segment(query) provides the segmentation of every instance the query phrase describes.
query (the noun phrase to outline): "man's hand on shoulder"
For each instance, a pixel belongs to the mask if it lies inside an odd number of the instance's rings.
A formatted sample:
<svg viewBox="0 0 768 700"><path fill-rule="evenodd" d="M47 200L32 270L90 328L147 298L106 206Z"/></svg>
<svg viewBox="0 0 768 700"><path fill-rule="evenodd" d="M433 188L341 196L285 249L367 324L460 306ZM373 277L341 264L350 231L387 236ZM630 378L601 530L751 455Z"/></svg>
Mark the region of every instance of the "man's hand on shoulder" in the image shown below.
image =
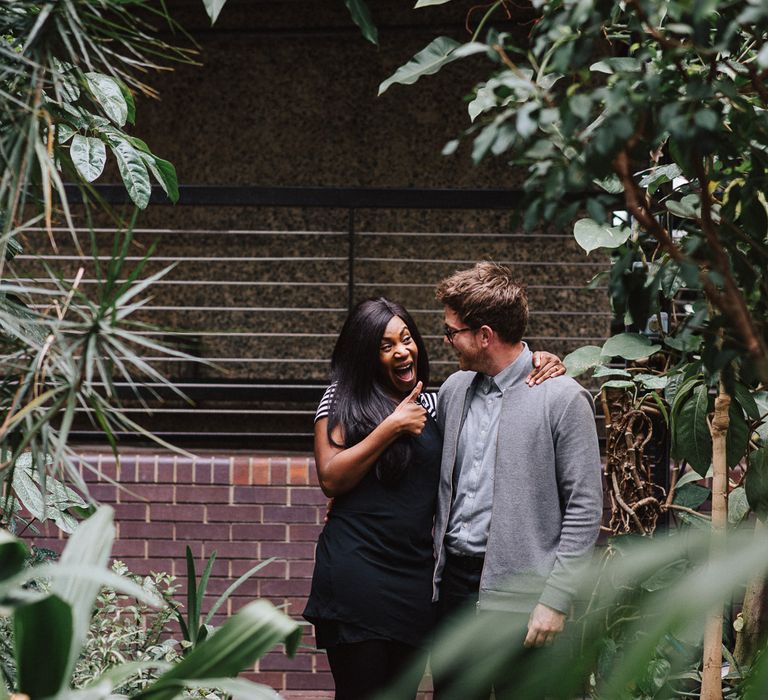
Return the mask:
<svg viewBox="0 0 768 700"><path fill-rule="evenodd" d="M559 633L563 631L566 619L566 615L543 604L539 603L536 606L530 616L528 624L528 632L524 642L524 647L541 647L552 643Z"/></svg>

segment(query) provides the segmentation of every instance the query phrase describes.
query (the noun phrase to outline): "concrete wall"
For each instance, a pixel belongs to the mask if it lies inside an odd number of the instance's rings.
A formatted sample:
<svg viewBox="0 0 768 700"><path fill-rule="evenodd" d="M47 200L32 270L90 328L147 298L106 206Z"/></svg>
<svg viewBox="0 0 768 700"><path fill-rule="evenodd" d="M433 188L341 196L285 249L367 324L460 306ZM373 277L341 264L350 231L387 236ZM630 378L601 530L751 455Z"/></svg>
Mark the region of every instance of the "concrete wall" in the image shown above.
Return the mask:
<svg viewBox="0 0 768 700"><path fill-rule="evenodd" d="M188 184L220 184L409 187L516 187L522 180L499 159L475 168L468 159L469 148L462 148L456 157L441 157L441 147L469 125L464 98L491 65L482 55L458 62L412 86L394 86L377 98L378 84L439 34L448 34L460 40L470 39L463 27L465 8L455 4L415 11L403 0L373 0L369 3L380 29L380 48L364 40L352 22L342 0L229 0L214 28L210 29L200 0L171 0L169 7L200 44L199 66L182 66L151 81L160 93L161 101L140 100L137 106L137 133L143 134L154 151L176 164L182 181ZM508 29L524 34L527 30L524 15Z"/></svg>

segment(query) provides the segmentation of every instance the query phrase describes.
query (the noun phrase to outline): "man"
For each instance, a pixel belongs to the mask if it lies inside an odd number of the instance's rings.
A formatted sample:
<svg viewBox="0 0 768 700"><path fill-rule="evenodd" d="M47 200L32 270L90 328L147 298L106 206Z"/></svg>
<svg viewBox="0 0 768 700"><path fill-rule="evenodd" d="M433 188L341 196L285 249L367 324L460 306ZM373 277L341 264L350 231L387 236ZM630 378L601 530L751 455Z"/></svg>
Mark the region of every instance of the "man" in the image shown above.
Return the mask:
<svg viewBox="0 0 768 700"><path fill-rule="evenodd" d="M461 369L446 380L438 396L438 422L445 433L435 529L435 598L441 618L448 618L467 603L476 602L479 610L521 616L527 622L526 647L548 646L563 629L570 610L579 569L588 563L599 529L602 510L601 465L591 396L572 379L562 375L531 387L525 382L532 354L522 339L529 318L525 289L513 281L508 268L485 261L449 277L438 285L436 297L444 305L445 341L455 350Z"/></svg>

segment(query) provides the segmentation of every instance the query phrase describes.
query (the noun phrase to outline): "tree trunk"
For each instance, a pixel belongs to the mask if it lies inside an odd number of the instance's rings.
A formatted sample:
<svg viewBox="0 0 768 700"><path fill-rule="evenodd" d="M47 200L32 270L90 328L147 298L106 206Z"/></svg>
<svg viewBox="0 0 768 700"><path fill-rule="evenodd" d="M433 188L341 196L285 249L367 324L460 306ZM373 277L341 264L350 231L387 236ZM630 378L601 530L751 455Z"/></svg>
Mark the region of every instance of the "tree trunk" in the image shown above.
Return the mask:
<svg viewBox="0 0 768 700"><path fill-rule="evenodd" d="M711 555L714 559L723 544L727 522L727 495L726 436L729 424L729 407L731 399L727 393L721 380L711 427L713 446L712 520L712 542ZM723 605L719 604L708 616L704 636L703 662L701 696L701 700L722 700L722 683L721 679L722 649Z"/></svg>
<svg viewBox="0 0 768 700"><path fill-rule="evenodd" d="M749 581L746 588L742 610L742 627L737 633L734 654L735 661L742 667L746 667L752 664L756 652L766 636L768 620L768 608L766 598L766 581L764 576L758 575ZM763 539L766 537L766 526L759 520L755 521L755 537Z"/></svg>

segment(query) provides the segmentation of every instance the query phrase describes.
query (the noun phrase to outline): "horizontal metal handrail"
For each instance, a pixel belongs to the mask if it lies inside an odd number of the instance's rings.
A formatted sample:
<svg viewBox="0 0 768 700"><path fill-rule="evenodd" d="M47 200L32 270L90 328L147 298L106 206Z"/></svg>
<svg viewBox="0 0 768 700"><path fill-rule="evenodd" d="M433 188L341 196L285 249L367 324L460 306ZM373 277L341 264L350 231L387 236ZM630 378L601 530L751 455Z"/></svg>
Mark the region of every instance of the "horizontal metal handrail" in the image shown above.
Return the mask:
<svg viewBox="0 0 768 700"><path fill-rule="evenodd" d="M345 188L184 185L179 187L179 199L176 206L193 206L298 207L350 209L473 209L484 210L493 209L512 210L530 194L521 190L499 189L399 188ZM100 196L109 204L131 204L124 186L117 184L102 184L94 187ZM160 186L153 186L150 202L154 205L171 205ZM73 203L81 200L81 193L75 185L65 185L67 194ZM563 202L582 200L591 193L564 193ZM619 206L623 200L617 196L616 202ZM604 198L610 196L600 190Z"/></svg>
<svg viewBox="0 0 768 700"><path fill-rule="evenodd" d="M212 286L267 287L283 287L287 286L310 287L325 287L344 288L348 285L344 282L308 282L286 281L254 281L220 280L209 279L204 282ZM362 287L391 288L403 289L408 288L433 288L434 284L422 283L360 282L355 286ZM172 280L160 279L153 283L153 288L160 286L192 286L200 284L200 280ZM526 286L527 290L563 289L574 290L584 290L584 285L553 285L531 284ZM12 281L20 283L32 283L39 284L50 282L50 278L33 278L17 277ZM94 285L103 284L103 280L84 278L80 278L79 285ZM603 286L593 287L588 291L604 291L608 288ZM73 282L74 278L62 277L65 282ZM115 279L116 283L121 284L127 281L126 279Z"/></svg>
<svg viewBox="0 0 768 700"><path fill-rule="evenodd" d="M188 218L191 225L134 228L132 236L143 248L130 247L124 261L131 265L147 259L143 252L153 246L152 271L173 263L174 271L147 290L148 302L137 311L153 328L136 327L134 332L202 356L210 364L203 366L151 350L144 359L168 374L194 403L190 407L160 382L140 382L142 399L154 410L148 419L137 418L162 437L187 442L224 439L229 444L268 447L275 442L293 449L311 447L313 414L327 384L331 350L341 320L357 299L380 293L404 301L415 319L433 331L422 335L432 353L432 389L457 363L446 351L434 352L445 340L435 331L443 312L429 291L441 276L484 257L483 250L531 280L526 289L537 299L529 314L536 324L527 340L544 349L602 343L611 313L606 306L590 306L606 288L604 283L584 295L580 281L606 268L605 258L581 258L569 229L521 232L462 212L495 210L506 220L505 211L512 211L526 194L517 190L487 190L217 186L181 186L177 209L200 208L201 214L173 219L175 224ZM86 296L101 282L95 268L110 260L104 247L96 257L77 253L62 228L54 229L62 254L35 255L31 245L12 264L31 267L31 272L17 278L17 284L48 286L39 268L58 263L65 281L74 282L74 270L85 269L77 284ZM378 210L430 210L423 232L406 211L400 232ZM130 382L115 380L114 386L133 418L142 413ZM97 185L96 192L111 204L130 204L123 185ZM78 409L76 433L81 439L94 439L99 432L87 424L88 410ZM115 229L103 226L94 230L97 244L109 243ZM47 238L47 230L39 225L24 232L32 240ZM168 205L164 192L153 188L152 204ZM482 231L463 232L462 220L470 221ZM91 237L88 228L79 228L78 237ZM69 188L73 203L79 198L76 188ZM295 209L284 217L274 209ZM125 431L120 439L140 439Z"/></svg>

